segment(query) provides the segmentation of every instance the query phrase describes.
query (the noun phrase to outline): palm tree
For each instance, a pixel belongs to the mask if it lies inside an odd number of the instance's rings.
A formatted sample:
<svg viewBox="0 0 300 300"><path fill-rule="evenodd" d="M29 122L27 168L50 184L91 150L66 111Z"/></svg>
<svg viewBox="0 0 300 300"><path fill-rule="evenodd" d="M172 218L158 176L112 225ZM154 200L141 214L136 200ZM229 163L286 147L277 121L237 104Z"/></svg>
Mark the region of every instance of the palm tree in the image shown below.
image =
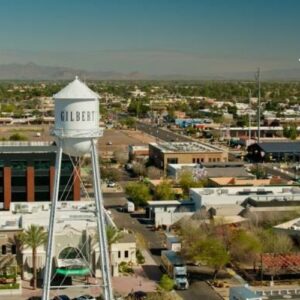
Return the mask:
<svg viewBox="0 0 300 300"><path fill-rule="evenodd" d="M42 227L34 225L31 225L29 228L20 234L20 240L24 247L30 247L32 250L32 257L33 277L32 276L33 284L33 289L36 289L37 285L37 269L36 265L37 249L40 246L45 244L47 239L47 234Z"/></svg>
<svg viewBox="0 0 300 300"><path fill-rule="evenodd" d="M116 227L109 225L106 228L107 244L108 242L109 249L113 243L115 243L121 239L123 235Z"/></svg>

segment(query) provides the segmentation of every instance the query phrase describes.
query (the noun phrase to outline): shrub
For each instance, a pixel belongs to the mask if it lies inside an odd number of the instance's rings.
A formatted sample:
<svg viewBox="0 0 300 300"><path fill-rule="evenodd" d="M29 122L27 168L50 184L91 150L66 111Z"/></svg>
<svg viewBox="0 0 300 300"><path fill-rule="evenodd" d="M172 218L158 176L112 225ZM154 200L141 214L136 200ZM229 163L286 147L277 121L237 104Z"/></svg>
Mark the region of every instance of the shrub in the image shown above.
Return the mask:
<svg viewBox="0 0 300 300"><path fill-rule="evenodd" d="M119 265L119 272L127 274L131 274L134 273L133 268L132 268L129 266L128 265L126 262L121 262Z"/></svg>
<svg viewBox="0 0 300 300"><path fill-rule="evenodd" d="M11 141L26 141L27 139L27 137L21 134L17 133L13 134L9 137L10 142Z"/></svg>
<svg viewBox="0 0 300 300"><path fill-rule="evenodd" d="M136 254L136 256L138 264L143 264L145 262L145 258L144 257L139 249L137 249Z"/></svg>
<svg viewBox="0 0 300 300"><path fill-rule="evenodd" d="M164 274L163 274L160 280L159 285L163 290L167 291L171 291L173 289L174 285L174 280L169 277L168 275Z"/></svg>

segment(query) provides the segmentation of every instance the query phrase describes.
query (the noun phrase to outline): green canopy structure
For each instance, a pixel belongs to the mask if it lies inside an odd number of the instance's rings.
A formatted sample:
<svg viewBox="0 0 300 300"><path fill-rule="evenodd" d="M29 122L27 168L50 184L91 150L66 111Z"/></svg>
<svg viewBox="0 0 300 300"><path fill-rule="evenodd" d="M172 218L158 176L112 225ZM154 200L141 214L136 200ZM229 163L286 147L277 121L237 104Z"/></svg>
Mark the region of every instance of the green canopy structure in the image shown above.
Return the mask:
<svg viewBox="0 0 300 300"><path fill-rule="evenodd" d="M88 268L69 269L62 268L59 268L57 269L56 270L56 274L62 275L65 276L85 276L90 274L90 269Z"/></svg>

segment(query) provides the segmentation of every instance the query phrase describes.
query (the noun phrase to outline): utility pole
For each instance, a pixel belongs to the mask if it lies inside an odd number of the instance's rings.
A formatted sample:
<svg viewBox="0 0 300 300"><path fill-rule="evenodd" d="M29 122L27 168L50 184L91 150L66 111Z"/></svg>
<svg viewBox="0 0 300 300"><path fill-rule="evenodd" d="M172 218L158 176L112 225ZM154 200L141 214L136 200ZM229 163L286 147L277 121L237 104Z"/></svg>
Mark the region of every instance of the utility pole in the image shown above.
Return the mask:
<svg viewBox="0 0 300 300"><path fill-rule="evenodd" d="M251 136L251 99L252 95L251 94L251 88L249 91L249 103L248 118L248 138L250 144Z"/></svg>
<svg viewBox="0 0 300 300"><path fill-rule="evenodd" d="M258 68L256 76L256 80L258 85L258 101L257 116L258 114L257 125L258 129L257 136L258 143L260 143L260 132L261 114L261 90L260 73L260 68Z"/></svg>

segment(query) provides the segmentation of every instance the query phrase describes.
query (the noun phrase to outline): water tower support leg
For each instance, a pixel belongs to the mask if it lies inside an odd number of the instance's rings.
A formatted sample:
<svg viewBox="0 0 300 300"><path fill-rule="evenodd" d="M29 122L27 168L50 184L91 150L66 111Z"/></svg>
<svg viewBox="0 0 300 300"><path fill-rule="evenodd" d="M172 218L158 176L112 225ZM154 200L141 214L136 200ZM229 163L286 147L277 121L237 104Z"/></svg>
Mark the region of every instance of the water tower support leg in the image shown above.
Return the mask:
<svg viewBox="0 0 300 300"><path fill-rule="evenodd" d="M48 240L46 254L46 263L44 275L43 290L42 300L49 300L52 271L53 253L54 231L55 222L56 210L59 194L59 187L60 181L61 167L62 149L60 141L58 147L57 154L56 152L55 173L53 191L52 198L50 216L50 220L48 234Z"/></svg>
<svg viewBox="0 0 300 300"><path fill-rule="evenodd" d="M100 187L101 181L100 173L99 169L98 154L97 149L96 140L92 139L91 141L92 149L92 162L93 178L95 197L96 212L96 216L98 231L99 237L98 235L99 241L100 259L102 276L103 284L103 292L105 300L113 300L113 296L111 280L110 264L108 251L108 247L105 222L104 207L102 192Z"/></svg>

